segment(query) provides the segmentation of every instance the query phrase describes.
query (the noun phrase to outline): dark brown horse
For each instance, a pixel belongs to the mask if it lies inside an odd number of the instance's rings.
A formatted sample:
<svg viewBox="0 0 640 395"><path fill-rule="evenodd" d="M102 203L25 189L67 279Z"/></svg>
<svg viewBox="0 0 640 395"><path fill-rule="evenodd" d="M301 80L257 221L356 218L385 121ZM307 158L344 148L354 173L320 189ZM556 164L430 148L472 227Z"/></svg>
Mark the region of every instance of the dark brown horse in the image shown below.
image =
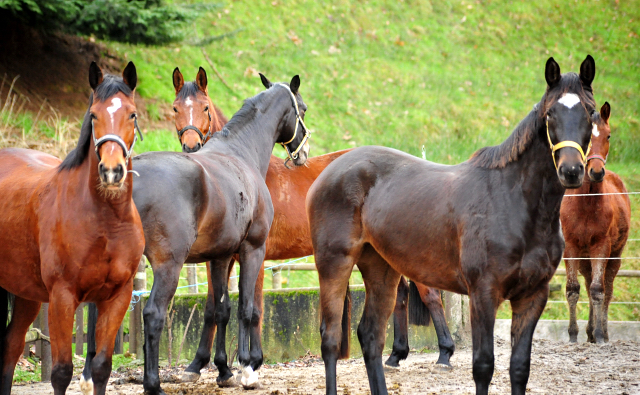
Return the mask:
<svg viewBox="0 0 640 395"><path fill-rule="evenodd" d="M27 330L38 314L41 303L49 303L48 311L53 367L50 379L56 395L65 393L73 374L72 335L75 310L80 303L88 301L96 303L100 313L96 336L98 353L91 366L96 394L104 394L110 373L115 337L130 302L134 275L144 248L144 239L141 221L132 199L133 177L128 174L132 167L130 155L136 140L136 110L134 95L137 79L135 66L129 62L121 78L103 74L94 61L90 66L89 81L93 92L83 121L78 146L63 161L42 152L20 149L5 149L0 151L0 229L0 253L2 265L0 272L0 321L2 369L0 393L10 394L14 369L23 349ZM7 329L7 292L15 295L11 321Z"/></svg>
<svg viewBox="0 0 640 395"><path fill-rule="evenodd" d="M620 258L628 237L630 222L630 201L628 195L605 195L613 193L626 193L627 191L620 177L611 171L605 171L605 166L609 151L609 141L611 133L609 124L610 108L609 103L605 103L593 119L592 150L589 158L583 184L580 188L567 191L561 207L561 222L566 244L564 255L567 272L566 294L570 311L569 333L571 342L577 342L578 328L576 320L576 307L579 297L580 287L577 276L578 270L584 277L590 304L589 319L586 331L589 342L603 343L609 340L607 327L608 317L608 308L612 298L614 280L621 263Z"/></svg>
<svg viewBox="0 0 640 395"><path fill-rule="evenodd" d="M310 189L307 198L307 209L320 283L322 352L326 373L326 394L337 394L336 359L347 356L349 350L348 281L354 265L359 265L366 288L365 308L357 331L373 395L387 393L381 357L387 320L393 309L400 274L429 286L470 296L473 353L473 374L477 394L487 394L494 368L493 331L497 308L505 300L510 300L512 309L512 349L510 373L513 394L524 394L529 375L531 344L534 329L548 298L548 284L561 259L564 246L559 218L565 188L578 188L583 182L585 156L591 137L591 113L595 107L591 86L595 73L595 62L590 55L580 66L580 74L570 73L561 75L559 66L552 57L546 62L545 76L548 86L540 102L501 145L478 150L469 161L453 166L431 163L393 149L380 147L361 147L347 153L327 167Z"/></svg>

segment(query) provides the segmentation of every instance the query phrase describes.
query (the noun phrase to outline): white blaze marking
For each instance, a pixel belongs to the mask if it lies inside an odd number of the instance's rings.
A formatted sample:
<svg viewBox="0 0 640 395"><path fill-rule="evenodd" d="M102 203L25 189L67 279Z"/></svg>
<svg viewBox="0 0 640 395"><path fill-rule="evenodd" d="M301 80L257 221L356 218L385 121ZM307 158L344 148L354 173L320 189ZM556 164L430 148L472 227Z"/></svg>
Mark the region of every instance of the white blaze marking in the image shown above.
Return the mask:
<svg viewBox="0 0 640 395"><path fill-rule="evenodd" d="M193 102L190 97L188 97L185 102L186 105L190 107L190 125L194 124L193 123Z"/></svg>
<svg viewBox="0 0 640 395"><path fill-rule="evenodd" d="M562 97L558 102L564 105L569 109L576 105L576 104L580 103L580 100L577 94L569 93L565 93Z"/></svg>
<svg viewBox="0 0 640 395"><path fill-rule="evenodd" d="M114 123L114 113L119 109L122 107L121 99L119 98L113 98L111 102L112 104L111 106L107 108L107 110L110 115L111 122L112 126L112 129L115 128Z"/></svg>
<svg viewBox="0 0 640 395"><path fill-rule="evenodd" d="M598 137L599 137L599 130L598 132L597 124L595 123L593 123L593 127L592 132L593 136Z"/></svg>

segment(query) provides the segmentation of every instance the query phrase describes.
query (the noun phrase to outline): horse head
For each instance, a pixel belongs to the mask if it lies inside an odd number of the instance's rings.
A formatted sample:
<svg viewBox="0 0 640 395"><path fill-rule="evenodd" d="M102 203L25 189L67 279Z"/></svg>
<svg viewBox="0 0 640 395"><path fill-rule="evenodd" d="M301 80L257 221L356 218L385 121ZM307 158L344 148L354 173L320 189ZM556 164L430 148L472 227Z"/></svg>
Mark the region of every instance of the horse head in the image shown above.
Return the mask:
<svg viewBox="0 0 640 395"><path fill-rule="evenodd" d="M605 174L605 166L609 151L609 143L611 132L609 123L610 111L610 106L608 102L605 102L599 113L595 111L592 114L592 147L590 155L587 158L587 174L592 182L603 182Z"/></svg>
<svg viewBox="0 0 640 395"><path fill-rule="evenodd" d="M305 164L307 160L309 152L309 142L310 132L304 123L304 118L307 110L307 106L304 102L299 92L300 83L300 79L298 75L294 76L289 84L283 83L273 83L269 81L267 77L260 73L261 81L266 89L286 89L289 93L291 108L287 116L285 117L286 121L281 127L280 133L277 142L283 146L287 153L288 157L285 161L285 167L288 161L292 161L297 167Z"/></svg>
<svg viewBox="0 0 640 395"><path fill-rule="evenodd" d="M103 75L102 71L96 63L92 61L89 72L89 82L94 94L90 109L91 129L94 147L99 161L98 170L101 185L106 191L122 191L130 166L130 158L137 138L136 129L140 133L137 123L136 106L134 100L134 93L137 82L136 68L130 61L122 73L122 78L110 75Z"/></svg>
<svg viewBox="0 0 640 395"><path fill-rule="evenodd" d="M591 144L592 127L590 114L595 110L595 104L592 93L591 84L595 76L595 61L589 54L581 65L579 75L575 73L561 74L559 66L552 57L546 62L545 77L548 85L544 100L543 115L554 164L561 184L566 188L576 188L581 186L584 178L586 160Z"/></svg>
<svg viewBox="0 0 640 395"><path fill-rule="evenodd" d="M173 73L173 83L176 94L176 98L173 104L173 108L175 115L175 123L176 129L182 148L183 152L189 153L198 151L208 140L215 131L211 113L216 117L213 105L208 95L207 86L207 76L205 70L200 67L194 82L185 82L182 74L177 66Z"/></svg>

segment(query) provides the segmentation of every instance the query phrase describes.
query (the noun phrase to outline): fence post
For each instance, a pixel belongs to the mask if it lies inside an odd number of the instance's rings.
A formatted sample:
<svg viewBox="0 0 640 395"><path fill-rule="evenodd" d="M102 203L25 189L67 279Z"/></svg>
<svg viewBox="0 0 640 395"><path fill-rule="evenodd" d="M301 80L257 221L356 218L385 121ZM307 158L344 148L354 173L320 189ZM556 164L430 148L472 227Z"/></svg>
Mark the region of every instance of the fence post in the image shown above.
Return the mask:
<svg viewBox="0 0 640 395"><path fill-rule="evenodd" d="M51 350L50 343L44 340L40 340L41 348L40 346L41 354L41 382L47 382L51 380L52 359L51 354ZM41 305L40 316L40 324L42 333L49 336L48 311L48 303L44 303Z"/></svg>
<svg viewBox="0 0 640 395"><path fill-rule="evenodd" d="M188 288L188 293L196 293L198 292L197 281L197 268L195 265L189 264L185 266L187 266L187 279L189 287Z"/></svg>
<svg viewBox="0 0 640 395"><path fill-rule="evenodd" d="M133 309L130 313L129 334L129 352L136 354L137 358L141 358L143 354L142 327L143 324L142 319L142 310L141 301L134 304ZM146 290L146 259L143 255L140 260L137 272L134 278L134 291L139 291Z"/></svg>
<svg viewBox="0 0 640 395"><path fill-rule="evenodd" d="M444 292L445 306L445 316L453 338L458 343L467 343L470 339L470 321L469 300L468 296L458 294L450 292Z"/></svg>
<svg viewBox="0 0 640 395"><path fill-rule="evenodd" d="M123 324L121 324L117 333L116 336L114 347L114 354L123 354L123 328Z"/></svg>
<svg viewBox="0 0 640 395"><path fill-rule="evenodd" d="M76 310L75 317L75 330L76 336L75 343L76 347L75 351L76 355L82 356L84 349L84 309L85 303L80 303Z"/></svg>
<svg viewBox="0 0 640 395"><path fill-rule="evenodd" d="M237 272L235 264L235 262L232 262L232 267L231 274L228 287L229 288L229 292L238 292L238 283Z"/></svg>
<svg viewBox="0 0 640 395"><path fill-rule="evenodd" d="M279 268L275 268L273 269L272 270L272 288L275 289L281 289L282 287L282 278L281 269Z"/></svg>

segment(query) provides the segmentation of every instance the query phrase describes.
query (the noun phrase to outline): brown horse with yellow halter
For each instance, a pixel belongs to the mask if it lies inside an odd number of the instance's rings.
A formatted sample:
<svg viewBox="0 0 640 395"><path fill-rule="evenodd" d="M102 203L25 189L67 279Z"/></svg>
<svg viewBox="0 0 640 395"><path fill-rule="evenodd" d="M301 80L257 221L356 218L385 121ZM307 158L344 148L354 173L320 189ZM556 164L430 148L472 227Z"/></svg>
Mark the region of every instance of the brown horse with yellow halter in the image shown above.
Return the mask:
<svg viewBox="0 0 640 395"><path fill-rule="evenodd" d="M604 171L609 151L609 142L611 131L609 124L610 104L605 102L599 113L594 114L592 134L593 149L588 161L584 182L580 188L567 191L561 207L561 221L566 244L564 255L567 272L566 294L570 312L570 322L568 330L571 342L577 342L578 328L576 317L576 307L579 297L580 286L577 276L578 270L584 277L590 303L589 320L586 328L588 341L600 344L608 341L608 308L612 298L614 280L621 264L620 258L628 237L630 224L630 201L624 184L618 175L609 170Z"/></svg>
<svg viewBox="0 0 640 395"><path fill-rule="evenodd" d="M548 298L549 283L561 259L564 245L559 218L565 188L577 188L583 183L585 155L591 136L591 113L595 108L591 84L595 76L595 62L590 55L580 66L580 73L561 74L559 65L550 57L544 70L547 88L541 100L501 145L479 149L469 161L453 166L431 163L393 149L380 147L360 147L342 156L326 168L310 189L307 198L307 209L320 283L322 354L325 365L327 395L337 395L336 359L348 356L350 331L343 324L349 322L348 282L353 267L357 264L362 274L366 289L365 307L357 332L362 349L372 395L387 394L382 361L387 320L393 309L400 274L431 287L470 295L473 355L473 373L477 394L487 394L494 370L493 333L497 309L503 301L510 300L512 312L510 376L513 394L525 394L530 368L532 335Z"/></svg>
<svg viewBox="0 0 640 395"><path fill-rule="evenodd" d="M81 302L95 302L100 312L96 336L98 353L91 366L96 394L104 394L111 369L111 360L116 334L131 300L133 277L144 248L144 239L141 221L132 199L133 183L130 156L136 140L136 110L134 95L137 79L135 67L130 61L121 78L103 74L94 61L90 66L89 81L93 92L82 126L78 146L63 161L41 152L21 149L5 149L0 151L0 189L4 195L0 202L0 287L0 320L2 371L0 393L10 394L14 369L23 350L26 332L38 313L41 303L49 303L49 323L53 364L51 382L55 394L64 394L73 376L73 359L71 343L75 310ZM10 324L7 329L7 292L15 295Z"/></svg>

